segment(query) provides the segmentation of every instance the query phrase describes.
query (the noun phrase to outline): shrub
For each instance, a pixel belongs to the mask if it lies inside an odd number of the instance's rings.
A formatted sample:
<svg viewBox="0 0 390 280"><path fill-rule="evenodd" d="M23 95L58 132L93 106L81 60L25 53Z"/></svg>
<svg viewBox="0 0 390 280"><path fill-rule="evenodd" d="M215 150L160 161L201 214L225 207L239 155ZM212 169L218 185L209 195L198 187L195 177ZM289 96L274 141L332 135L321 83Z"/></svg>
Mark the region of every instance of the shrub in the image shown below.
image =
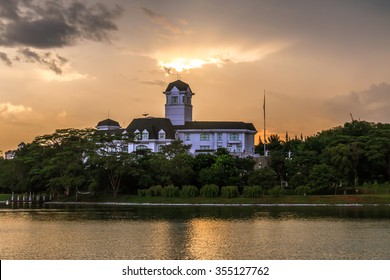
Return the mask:
<svg viewBox="0 0 390 280"><path fill-rule="evenodd" d="M219 187L217 185L213 184L206 184L208 185L204 185L200 190L200 195L203 197L217 197L219 194Z"/></svg>
<svg viewBox="0 0 390 280"><path fill-rule="evenodd" d="M299 186L295 189L296 193L296 194L301 195L305 195L310 194L311 190L309 186Z"/></svg>
<svg viewBox="0 0 390 280"><path fill-rule="evenodd" d="M196 187L192 185L186 185L182 187L181 194L184 197L189 198L198 196L199 192L197 188L198 187Z"/></svg>
<svg viewBox="0 0 390 280"><path fill-rule="evenodd" d="M221 188L221 195L228 198L237 197L239 194L237 186L225 186Z"/></svg>
<svg viewBox="0 0 390 280"><path fill-rule="evenodd" d="M243 195L244 197L248 197L252 198L255 197L259 197L261 196L263 191L261 187L259 186L245 186L243 190Z"/></svg>
<svg viewBox="0 0 390 280"><path fill-rule="evenodd" d="M179 187L173 186L174 185L170 185L165 187L162 189L162 196L165 197L177 197L181 194L180 193Z"/></svg>
<svg viewBox="0 0 390 280"><path fill-rule="evenodd" d="M279 186L277 186L272 188L268 191L269 195L275 196L279 196L284 195L286 191L284 190L285 189Z"/></svg>
<svg viewBox="0 0 390 280"><path fill-rule="evenodd" d="M138 196L146 196L147 192L147 190L145 189L138 189Z"/></svg>
<svg viewBox="0 0 390 280"><path fill-rule="evenodd" d="M146 192L146 196L161 196L162 194L163 187L162 189L161 185L154 185L156 186L151 186Z"/></svg>

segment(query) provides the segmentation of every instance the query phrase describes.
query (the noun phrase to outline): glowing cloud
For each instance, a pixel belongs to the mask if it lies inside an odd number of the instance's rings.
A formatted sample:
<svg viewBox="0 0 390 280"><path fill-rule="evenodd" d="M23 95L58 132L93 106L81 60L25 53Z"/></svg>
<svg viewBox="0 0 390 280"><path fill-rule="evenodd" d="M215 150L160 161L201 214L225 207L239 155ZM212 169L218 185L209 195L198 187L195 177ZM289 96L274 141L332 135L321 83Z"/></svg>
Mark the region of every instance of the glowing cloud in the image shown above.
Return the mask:
<svg viewBox="0 0 390 280"><path fill-rule="evenodd" d="M9 117L9 116L32 111L32 109L31 107L27 107L23 105L14 105L8 102L6 103L0 103L0 116L3 117Z"/></svg>
<svg viewBox="0 0 390 280"><path fill-rule="evenodd" d="M182 72L184 70L188 70L196 68L201 68L204 64L208 64L207 61L200 59L194 58L196 59L180 58L176 58L169 62L165 62L161 61L158 65L163 69L165 69L168 73L173 69L178 72Z"/></svg>
<svg viewBox="0 0 390 280"><path fill-rule="evenodd" d="M64 110L62 111L61 112L57 114L57 119L65 119L68 115L66 111Z"/></svg>
<svg viewBox="0 0 390 280"><path fill-rule="evenodd" d="M237 63L252 62L260 60L271 54L281 50L290 44L284 43L270 43L250 49L245 49L241 47L226 47L218 49L202 49L195 52L195 54L187 56L181 56L177 57L175 54L163 53L157 54L153 56L159 61L158 64L161 69L165 70L168 75L194 69L201 68L206 65L215 65L219 68L228 63ZM194 53L193 49L190 53Z"/></svg>

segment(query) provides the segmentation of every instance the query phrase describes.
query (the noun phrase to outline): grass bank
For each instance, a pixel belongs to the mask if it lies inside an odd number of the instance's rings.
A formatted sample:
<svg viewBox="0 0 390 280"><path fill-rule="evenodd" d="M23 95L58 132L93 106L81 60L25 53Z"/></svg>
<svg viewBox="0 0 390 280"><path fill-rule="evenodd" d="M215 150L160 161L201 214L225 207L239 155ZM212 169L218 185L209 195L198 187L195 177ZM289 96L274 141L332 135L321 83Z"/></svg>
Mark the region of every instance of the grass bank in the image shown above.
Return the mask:
<svg viewBox="0 0 390 280"><path fill-rule="evenodd" d="M11 194L0 194L0 201L6 201L10 199L11 198Z"/></svg>
<svg viewBox="0 0 390 280"><path fill-rule="evenodd" d="M170 198L158 196L119 195L115 198L111 195L102 195L91 196L87 195L78 197L78 202L107 202L130 203L151 203L168 204L172 203L179 204L390 204L390 194L373 194L367 195L363 194L355 195L308 195L304 196L294 195L287 195L277 196L265 195L257 198L237 197L232 198L218 197L213 198L195 197L191 198L177 197ZM73 196L57 199L58 202L75 202L75 197ZM5 201L11 199L11 194L0 194L0 201Z"/></svg>
<svg viewBox="0 0 390 280"><path fill-rule="evenodd" d="M158 196L149 197L143 196L120 195L114 199L111 195L86 196L78 197L78 202L107 202L130 203L152 203L167 204L171 203L200 204L390 204L390 195L384 194L379 195L314 195L300 196L296 195L274 196L266 195L261 197L255 198L238 197L230 198L219 197L213 198L196 197L192 198L187 198L179 197L169 198ZM76 201L72 196L65 199L61 199L60 201L67 202Z"/></svg>

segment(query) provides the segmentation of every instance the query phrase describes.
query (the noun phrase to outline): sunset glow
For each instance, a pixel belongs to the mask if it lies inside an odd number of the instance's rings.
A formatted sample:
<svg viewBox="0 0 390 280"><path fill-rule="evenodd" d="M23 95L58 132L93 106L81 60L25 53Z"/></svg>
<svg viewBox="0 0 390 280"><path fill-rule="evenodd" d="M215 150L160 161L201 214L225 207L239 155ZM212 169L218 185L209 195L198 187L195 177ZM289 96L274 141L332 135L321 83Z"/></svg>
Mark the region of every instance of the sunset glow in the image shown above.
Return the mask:
<svg viewBox="0 0 390 280"><path fill-rule="evenodd" d="M31 141L37 136L53 132L57 128L71 127L78 128L93 127L110 113L110 117L126 127L132 119L146 112L151 116L163 117L164 98L161 94L169 83L179 78L190 85L196 95L193 100L193 113L196 120L251 121L262 136L262 100L265 89L267 96L267 134L276 133L282 136L287 132L292 136L309 135L350 121L350 113L357 119L375 122L390 122L390 115L386 105L390 103L390 38L388 32L390 7L386 1L340 1L336 3L300 0L283 2L246 0L241 2L216 0L208 1L138 1L118 0L114 2L98 0L84 1L65 0L0 2L0 140L0 150L14 149L18 143Z"/></svg>
<svg viewBox="0 0 390 280"><path fill-rule="evenodd" d="M177 58L169 62L160 62L159 64L161 68L169 70L169 69L173 69L178 72L183 72L184 70L188 70L196 68L202 68L203 65L206 64L206 61L199 59L193 59Z"/></svg>

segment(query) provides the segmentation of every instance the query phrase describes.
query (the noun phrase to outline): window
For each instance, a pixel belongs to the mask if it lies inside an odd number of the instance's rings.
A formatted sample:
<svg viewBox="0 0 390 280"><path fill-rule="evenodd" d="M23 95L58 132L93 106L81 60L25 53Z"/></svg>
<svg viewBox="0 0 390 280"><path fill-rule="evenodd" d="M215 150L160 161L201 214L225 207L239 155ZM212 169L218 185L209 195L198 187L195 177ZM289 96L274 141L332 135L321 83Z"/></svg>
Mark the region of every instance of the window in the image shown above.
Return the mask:
<svg viewBox="0 0 390 280"><path fill-rule="evenodd" d="M201 133L200 136L200 141L209 141L210 139L210 134L208 133Z"/></svg>
<svg viewBox="0 0 390 280"><path fill-rule="evenodd" d="M191 141L191 134L189 133L185 133L185 141Z"/></svg>
<svg viewBox="0 0 390 280"><path fill-rule="evenodd" d="M142 133L142 140L148 140L149 138L149 134L147 130L145 129Z"/></svg>
<svg viewBox="0 0 390 280"><path fill-rule="evenodd" d="M166 137L165 131L164 130L160 130L159 133L159 139L165 139Z"/></svg>
<svg viewBox="0 0 390 280"><path fill-rule="evenodd" d="M158 148L158 152L161 152L164 146L165 145L159 145Z"/></svg>
<svg viewBox="0 0 390 280"><path fill-rule="evenodd" d="M145 145L138 145L136 148L137 152L139 150L145 150L149 148Z"/></svg>
<svg viewBox="0 0 390 280"><path fill-rule="evenodd" d="M182 96L182 104L186 104L186 97L184 96Z"/></svg>
<svg viewBox="0 0 390 280"><path fill-rule="evenodd" d="M178 96L172 96L171 99L171 104L178 104Z"/></svg>
<svg viewBox="0 0 390 280"><path fill-rule="evenodd" d="M239 134L237 133L230 133L229 136L229 140L232 141L239 141Z"/></svg>
<svg viewBox="0 0 390 280"><path fill-rule="evenodd" d="M202 145L200 146L200 150L210 150L210 146Z"/></svg>
<svg viewBox="0 0 390 280"><path fill-rule="evenodd" d="M217 141L222 141L222 133L218 133L217 136Z"/></svg>

